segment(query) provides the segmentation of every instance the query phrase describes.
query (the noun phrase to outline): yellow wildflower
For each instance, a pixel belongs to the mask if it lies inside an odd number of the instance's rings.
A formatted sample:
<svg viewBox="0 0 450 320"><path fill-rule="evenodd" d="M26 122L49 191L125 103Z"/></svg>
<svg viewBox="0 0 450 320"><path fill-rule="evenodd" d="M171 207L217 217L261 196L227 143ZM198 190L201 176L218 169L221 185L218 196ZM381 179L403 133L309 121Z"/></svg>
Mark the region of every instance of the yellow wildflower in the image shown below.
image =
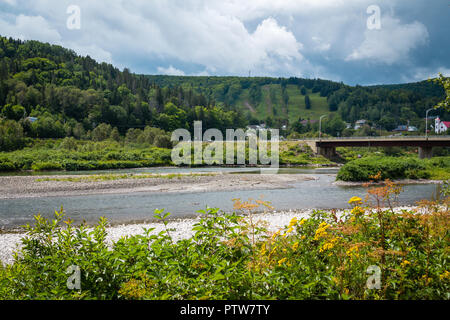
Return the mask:
<svg viewBox="0 0 450 320"><path fill-rule="evenodd" d="M266 246L264 242L261 247L260 254L263 255L266 253Z"/></svg>
<svg viewBox="0 0 450 320"><path fill-rule="evenodd" d="M339 237L335 237L329 241L325 242L321 248L320 247L319 252L322 252L327 250L331 250L333 248L340 238Z"/></svg>
<svg viewBox="0 0 450 320"><path fill-rule="evenodd" d="M272 236L272 240L275 240L276 237L279 236L280 232L280 230L276 231Z"/></svg>
<svg viewBox="0 0 450 320"><path fill-rule="evenodd" d="M408 260L404 260L401 264L401 267L404 267L411 264Z"/></svg>
<svg viewBox="0 0 450 320"><path fill-rule="evenodd" d="M356 216L358 216L364 214L364 210L363 208L359 206L355 206L351 211L351 215L352 214Z"/></svg>
<svg viewBox="0 0 450 320"><path fill-rule="evenodd" d="M269 254L269 259L270 257L271 256L276 252L277 246L275 246L271 251Z"/></svg>
<svg viewBox="0 0 450 320"><path fill-rule="evenodd" d="M348 202L350 204L356 203L357 204L362 203L362 199L359 197L355 196L351 198Z"/></svg>
<svg viewBox="0 0 450 320"><path fill-rule="evenodd" d="M288 228L290 228L296 225L298 221L296 217L292 218L289 224Z"/></svg>
<svg viewBox="0 0 450 320"><path fill-rule="evenodd" d="M292 250L296 251L298 247L299 243L300 242L295 242L292 247Z"/></svg>
<svg viewBox="0 0 450 320"><path fill-rule="evenodd" d="M359 249L358 246L354 246L350 248L350 249L346 251L346 255L350 257L351 260L353 260L353 258L358 258L359 256L359 252L358 254Z"/></svg>
<svg viewBox="0 0 450 320"><path fill-rule="evenodd" d="M306 221L306 219L302 219L299 223L300 226L304 224Z"/></svg>
<svg viewBox="0 0 450 320"><path fill-rule="evenodd" d="M286 258L282 258L282 259L278 261L278 265L280 266L288 259Z"/></svg>
<svg viewBox="0 0 450 320"><path fill-rule="evenodd" d="M446 270L444 273L439 276L441 280L446 279L450 279L450 272Z"/></svg>
<svg viewBox="0 0 450 320"><path fill-rule="evenodd" d="M326 223L327 222L322 222L319 226L317 230L316 231L315 235L314 240L319 240L321 238L325 237L327 234L326 230L331 226Z"/></svg>

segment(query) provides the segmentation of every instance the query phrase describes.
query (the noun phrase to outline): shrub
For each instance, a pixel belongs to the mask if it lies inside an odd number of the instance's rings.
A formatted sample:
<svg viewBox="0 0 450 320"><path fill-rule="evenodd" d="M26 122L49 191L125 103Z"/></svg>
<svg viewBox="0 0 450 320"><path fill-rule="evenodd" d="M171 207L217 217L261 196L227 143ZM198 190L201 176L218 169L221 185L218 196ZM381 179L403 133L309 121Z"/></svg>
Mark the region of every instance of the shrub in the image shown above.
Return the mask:
<svg viewBox="0 0 450 320"><path fill-rule="evenodd" d="M402 157L400 158L374 157L368 157L351 161L345 164L339 171L337 176L337 180L350 181L367 181L372 180L372 177L380 173L379 179L396 179L420 177L425 177L428 175L423 171L427 168L425 162L415 158Z"/></svg>
<svg viewBox="0 0 450 320"><path fill-rule="evenodd" d="M63 168L62 164L54 162L36 162L32 164L31 168L35 171L54 170L62 170Z"/></svg>

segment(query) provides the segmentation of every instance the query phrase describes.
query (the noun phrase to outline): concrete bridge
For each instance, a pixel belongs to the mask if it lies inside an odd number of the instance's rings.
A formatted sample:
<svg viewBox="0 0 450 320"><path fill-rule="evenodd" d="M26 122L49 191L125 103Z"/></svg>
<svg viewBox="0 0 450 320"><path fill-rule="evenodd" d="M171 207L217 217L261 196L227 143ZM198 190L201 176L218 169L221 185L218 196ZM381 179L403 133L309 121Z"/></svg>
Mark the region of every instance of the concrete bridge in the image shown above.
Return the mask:
<svg viewBox="0 0 450 320"><path fill-rule="evenodd" d="M424 136L390 137L353 137L331 138L327 138L304 140L300 140L309 145L315 154L320 154L328 158L333 157L336 153L336 147L395 147L393 146L402 147L419 147L419 158L432 158L432 147L450 147L450 136L430 136L426 139Z"/></svg>

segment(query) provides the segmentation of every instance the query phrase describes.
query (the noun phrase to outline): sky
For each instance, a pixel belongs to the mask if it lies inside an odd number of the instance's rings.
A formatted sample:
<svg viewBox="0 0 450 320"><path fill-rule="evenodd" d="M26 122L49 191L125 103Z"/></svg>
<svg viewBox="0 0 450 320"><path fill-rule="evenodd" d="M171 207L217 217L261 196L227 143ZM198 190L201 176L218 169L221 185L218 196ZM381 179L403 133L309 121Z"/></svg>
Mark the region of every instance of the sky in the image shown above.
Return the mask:
<svg viewBox="0 0 450 320"><path fill-rule="evenodd" d="M126 0L53 0L0 0L0 35L27 40L37 40L67 47L84 56L88 55L100 62L108 62L121 69L126 67L135 73L146 74L186 75L295 77L328 79L352 85L368 85L413 82L435 77L439 72L450 76L450 0L391 0L387 1L365 0Z"/></svg>

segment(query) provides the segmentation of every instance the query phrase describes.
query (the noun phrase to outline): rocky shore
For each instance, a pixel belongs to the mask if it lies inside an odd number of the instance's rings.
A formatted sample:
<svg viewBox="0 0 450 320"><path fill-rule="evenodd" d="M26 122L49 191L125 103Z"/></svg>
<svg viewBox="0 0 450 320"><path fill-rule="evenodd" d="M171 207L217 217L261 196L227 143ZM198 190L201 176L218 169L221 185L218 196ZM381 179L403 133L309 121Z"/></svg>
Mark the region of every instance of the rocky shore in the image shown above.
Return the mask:
<svg viewBox="0 0 450 320"><path fill-rule="evenodd" d="M198 174L181 174L176 177L170 177L169 173L147 178L130 178L94 181L79 179L90 175L38 176L0 176L0 199L24 198L58 196L66 196L120 193L151 192L191 192L214 191L289 188L291 183L314 179L311 175L301 174L244 174L213 173L204 175ZM69 181L70 177L79 181ZM56 181L55 177L60 179L63 181Z"/></svg>

